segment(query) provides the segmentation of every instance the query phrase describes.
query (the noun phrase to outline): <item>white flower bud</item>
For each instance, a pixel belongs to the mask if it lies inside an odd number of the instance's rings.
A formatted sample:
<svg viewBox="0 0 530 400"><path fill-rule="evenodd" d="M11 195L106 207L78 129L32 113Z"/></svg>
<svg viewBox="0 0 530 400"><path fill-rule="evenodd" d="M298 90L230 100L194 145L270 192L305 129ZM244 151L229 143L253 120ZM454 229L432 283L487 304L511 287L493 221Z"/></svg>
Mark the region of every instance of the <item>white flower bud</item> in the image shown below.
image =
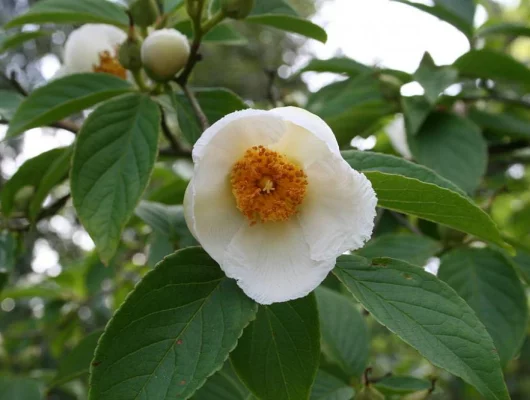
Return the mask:
<svg viewBox="0 0 530 400"><path fill-rule="evenodd" d="M141 56L144 67L151 78L157 81L166 81L172 78L186 65L190 53L190 49L187 37L175 29L163 29L155 31L148 36L143 43L141 50Z"/></svg>

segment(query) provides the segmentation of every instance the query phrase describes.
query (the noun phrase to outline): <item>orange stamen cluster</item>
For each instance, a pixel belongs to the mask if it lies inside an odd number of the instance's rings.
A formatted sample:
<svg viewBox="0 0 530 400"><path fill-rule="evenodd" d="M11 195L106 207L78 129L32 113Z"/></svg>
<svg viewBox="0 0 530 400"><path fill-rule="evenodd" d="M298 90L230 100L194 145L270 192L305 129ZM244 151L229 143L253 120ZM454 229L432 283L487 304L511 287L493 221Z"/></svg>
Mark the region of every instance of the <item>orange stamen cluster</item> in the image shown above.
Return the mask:
<svg viewBox="0 0 530 400"><path fill-rule="evenodd" d="M93 65L93 72L101 72L111 74L123 79L127 79L127 72L125 68L120 64L118 60L114 57L107 51L102 51L104 52L99 53L99 57L100 61L99 65Z"/></svg>
<svg viewBox="0 0 530 400"><path fill-rule="evenodd" d="M249 220L253 224L260 222L272 222L285 221L298 212L298 207L305 197L307 184L307 177L302 169L286 159L283 155L262 146L254 146L246 151L244 155L232 168L231 179L232 191L236 199L237 207Z"/></svg>

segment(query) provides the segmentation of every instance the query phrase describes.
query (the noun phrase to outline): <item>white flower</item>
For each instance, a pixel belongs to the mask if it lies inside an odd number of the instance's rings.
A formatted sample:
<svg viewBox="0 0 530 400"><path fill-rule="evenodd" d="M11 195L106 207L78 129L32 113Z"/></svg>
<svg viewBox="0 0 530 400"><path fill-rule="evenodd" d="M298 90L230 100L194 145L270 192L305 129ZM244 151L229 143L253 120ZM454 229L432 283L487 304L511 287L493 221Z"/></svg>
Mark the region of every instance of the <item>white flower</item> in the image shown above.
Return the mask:
<svg viewBox="0 0 530 400"><path fill-rule="evenodd" d="M190 53L190 48L187 37L175 29L162 29L151 32L142 45L141 51L142 61L146 70L151 77L156 80L166 81L175 76L187 63Z"/></svg>
<svg viewBox="0 0 530 400"><path fill-rule="evenodd" d="M127 37L126 33L114 26L101 24L86 24L75 30L71 33L66 41L64 51L64 64L58 75L64 75L77 73L96 72L107 72L126 79L127 75L126 71L119 63L117 59L117 53L120 45L125 41Z"/></svg>
<svg viewBox="0 0 530 400"><path fill-rule="evenodd" d="M262 304L287 301L305 296L319 285L334 266L338 256L347 251L361 248L370 237L373 229L377 199L369 181L364 175L352 169L341 156L337 142L330 128L318 117L300 108L288 107L269 111L245 110L228 115L206 130L193 148L194 174L186 192L185 201L186 221L191 231L204 248L219 264L228 277L234 278L247 295Z"/></svg>
<svg viewBox="0 0 530 400"><path fill-rule="evenodd" d="M405 158L408 159L412 159L412 155L408 144L407 139L406 129L404 117L402 114L398 114L384 129L395 151Z"/></svg>

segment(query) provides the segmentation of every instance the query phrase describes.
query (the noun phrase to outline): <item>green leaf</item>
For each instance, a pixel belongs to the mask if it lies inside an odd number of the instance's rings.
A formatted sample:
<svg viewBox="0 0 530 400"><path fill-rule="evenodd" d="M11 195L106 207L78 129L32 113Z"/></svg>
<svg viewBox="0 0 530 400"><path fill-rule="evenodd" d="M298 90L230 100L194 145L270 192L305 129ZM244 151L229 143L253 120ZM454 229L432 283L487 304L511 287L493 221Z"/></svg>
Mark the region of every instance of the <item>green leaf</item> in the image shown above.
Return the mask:
<svg viewBox="0 0 530 400"><path fill-rule="evenodd" d="M385 258L372 260L372 265L364 258L353 256L341 256L333 272L370 313L377 320L417 350L434 365L443 368L474 386L489 400L506 400L510 398L503 379L500 362L493 343L485 328L467 303L458 296L456 292L447 285L422 269L400 261Z"/></svg>
<svg viewBox="0 0 530 400"><path fill-rule="evenodd" d="M473 50L465 54L455 61L453 66L459 70L460 74L467 77L489 79L523 85L528 89L530 88L530 69L526 66L508 55L490 50L484 49L480 50Z"/></svg>
<svg viewBox="0 0 530 400"><path fill-rule="evenodd" d="M237 287L236 281L227 278L217 264L201 248L187 248L167 257L142 279L110 321L99 343L92 363L89 400L129 400L133 398L142 398L152 400L165 400L189 397L202 385L208 377L221 368L229 353L234 347L244 328L255 315L257 306Z"/></svg>
<svg viewBox="0 0 530 400"><path fill-rule="evenodd" d="M176 10L182 6L184 5L184 0L164 0L163 3L163 7L164 13L169 13Z"/></svg>
<svg viewBox="0 0 530 400"><path fill-rule="evenodd" d="M13 137L29 129L49 124L57 121L111 98L133 90L129 82L109 74L97 73L75 74L55 80L31 93L22 103L16 112L11 122L6 137Z"/></svg>
<svg viewBox="0 0 530 400"><path fill-rule="evenodd" d="M388 396L393 395L403 395L420 391L427 390L431 389L431 382L424 379L415 378L406 376L389 376L378 381L374 385L379 391Z"/></svg>
<svg viewBox="0 0 530 400"><path fill-rule="evenodd" d="M517 248L517 253L513 259L514 263L521 273L522 276L526 283L530 285L530 252L526 251L521 248Z"/></svg>
<svg viewBox="0 0 530 400"><path fill-rule="evenodd" d="M241 34L228 23L222 23L224 24L217 25L213 28L203 37L202 41L207 43L209 42L215 44L240 45L244 45L248 43L247 38ZM189 38L193 38L193 28L190 20L186 20L178 23L174 28L178 30Z"/></svg>
<svg viewBox="0 0 530 400"><path fill-rule="evenodd" d="M0 376L0 392L2 399L9 400L41 400L42 397L38 382L33 379L9 376L5 376Z"/></svg>
<svg viewBox="0 0 530 400"><path fill-rule="evenodd" d="M29 206L29 216L32 221L36 220L41 209L41 207L45 199L53 187L68 177L68 173L70 169L72 151L72 147L68 147L54 160L50 164L45 170L41 170L42 174L41 175L42 177L36 188L36 191L31 200Z"/></svg>
<svg viewBox="0 0 530 400"><path fill-rule="evenodd" d="M433 107L427 102L423 96L417 96L405 97L401 97L401 104L405 120L406 130L408 135L413 136L417 134L431 112Z"/></svg>
<svg viewBox="0 0 530 400"><path fill-rule="evenodd" d="M425 53L418 69L414 74L415 79L424 89L425 93L425 97L432 105L436 104L439 96L446 88L457 81L458 75L458 71L450 67L437 67L429 53Z"/></svg>
<svg viewBox="0 0 530 400"><path fill-rule="evenodd" d="M494 243L511 250L511 247L504 242L496 226L489 216L468 198L450 190L404 176L373 171L364 173L372 184L378 198L378 206L407 214L413 215L434 222L474 235L479 238Z"/></svg>
<svg viewBox="0 0 530 400"><path fill-rule="evenodd" d="M124 28L128 26L128 18L124 8L116 4L109 1L95 0L44 0L36 3L25 13L13 19L5 25L5 29L30 23L40 24L47 23L62 23L66 24L85 23L100 23L114 25Z"/></svg>
<svg viewBox="0 0 530 400"><path fill-rule="evenodd" d="M195 91L197 99L210 123L214 123L226 115L232 112L248 108L248 107L236 94L229 90L225 89L202 89ZM194 144L202 134L202 130L195 114L187 98L182 93L175 96L178 107L177 111L179 124L182 132L185 138L190 144Z"/></svg>
<svg viewBox="0 0 530 400"><path fill-rule="evenodd" d="M352 76L356 76L360 74L365 74L371 72L372 68L349 58L343 57L337 57L325 60L314 59L309 62L307 66L302 69L301 72L311 71L318 72L343 73Z"/></svg>
<svg viewBox="0 0 530 400"><path fill-rule="evenodd" d="M530 140L530 121L519 117L507 111L503 111L502 113L493 113L476 109L470 109L467 116L480 127L490 132L503 136L508 136L519 139Z"/></svg>
<svg viewBox="0 0 530 400"><path fill-rule="evenodd" d="M470 120L449 114L441 113L432 113L415 136L408 136L408 142L414 158L420 163L432 169L456 184L468 193L472 193L480 185L487 166L487 145L478 127Z"/></svg>
<svg viewBox="0 0 530 400"><path fill-rule="evenodd" d="M236 349L230 355L232 363L238 375L248 388L261 400L277 400L308 399L318 367L320 352L320 336L317 306L315 298L312 294L304 298L288 302L273 304L269 306L260 306L258 312L256 320L245 330Z"/></svg>
<svg viewBox="0 0 530 400"><path fill-rule="evenodd" d="M230 361L226 361L222 369L208 379L204 385L196 392L191 400L250 400L251 395L247 388L242 384L233 369L231 365Z"/></svg>
<svg viewBox="0 0 530 400"><path fill-rule="evenodd" d="M59 386L76 378L84 374L88 374L90 365L99 339L103 331L99 330L88 335L79 342L59 363L55 377L49 386L52 387Z"/></svg>
<svg viewBox="0 0 530 400"><path fill-rule="evenodd" d="M425 236L421 236L405 233L401 234L389 234L381 236L369 241L364 247L357 251L358 255L371 259L372 258L385 257L392 258L408 262L417 265L423 266L429 258L433 256L441 250L442 246L436 241Z"/></svg>
<svg viewBox="0 0 530 400"><path fill-rule="evenodd" d="M5 37L0 43L0 53L4 52L10 49L16 48L20 46L26 42L31 40L50 35L53 32L38 30L36 31L22 32L12 35Z"/></svg>
<svg viewBox="0 0 530 400"><path fill-rule="evenodd" d="M266 14L254 15L252 14L244 20L251 23L253 23L273 27L287 32L299 34L306 37L314 39L323 43L326 43L327 39L327 34L325 30L319 26L307 20L300 17L290 15Z"/></svg>
<svg viewBox="0 0 530 400"><path fill-rule="evenodd" d="M252 16L268 14L273 14L290 15L294 16L298 15L296 11L292 8L288 1L284 0L255 0L255 4L250 15Z"/></svg>
<svg viewBox="0 0 530 400"><path fill-rule="evenodd" d="M148 200L166 204L182 204L187 186L188 182L178 177L174 177L171 181L164 185L152 191L148 196Z"/></svg>
<svg viewBox="0 0 530 400"><path fill-rule="evenodd" d="M475 37L481 37L498 34L501 35L515 36L530 37L530 26L514 23L505 22L501 23L489 24L481 26L475 33Z"/></svg>
<svg viewBox="0 0 530 400"><path fill-rule="evenodd" d="M340 366L342 370L350 376L361 376L367 365L369 353L369 334L364 320L352 301L339 293L323 287L316 290L316 295L320 318L320 326L322 338L322 350L330 362L334 363Z"/></svg>
<svg viewBox="0 0 530 400"><path fill-rule="evenodd" d="M469 304L488 331L494 342L503 365L515 357L522 346L526 333L528 308L524 289L513 267L503 254L491 249L472 249L468 248L454 250L442 256L438 277L448 284Z"/></svg>
<svg viewBox="0 0 530 400"><path fill-rule="evenodd" d="M466 194L461 189L447 179L443 178L433 171L421 165L413 163L402 158L380 153L366 151L348 150L341 153L343 157L350 165L354 169L362 172L377 171L389 174L395 174L402 175L406 177L413 178L426 183L430 183L464 195Z"/></svg>
<svg viewBox="0 0 530 400"><path fill-rule="evenodd" d="M355 393L353 388L334 376L322 370L319 370L314 384L312 390L310 400L351 400Z"/></svg>
<svg viewBox="0 0 530 400"><path fill-rule="evenodd" d="M24 99L24 97L18 93L6 90L0 90L0 119L5 119L6 121L10 121L15 113L20 104Z"/></svg>
<svg viewBox="0 0 530 400"><path fill-rule="evenodd" d="M466 37L471 38L473 34L473 16L468 15L469 11L463 9L459 10L458 8L449 6L451 2L455 6L459 0L437 1L435 5L431 6L406 0L391 0L393 1L405 4L411 6L428 13L452 25L466 35ZM471 0L463 0L464 3L469 3Z"/></svg>
<svg viewBox="0 0 530 400"><path fill-rule="evenodd" d="M0 271L10 272L14 270L15 264L16 244L17 246L16 240L12 233L5 231L7 232L0 232Z"/></svg>
<svg viewBox="0 0 530 400"><path fill-rule="evenodd" d="M80 220L94 241L103 262L108 263L117 249L122 230L135 208L148 183L157 154L160 119L159 106L148 97L140 94L129 94L104 103L90 114L78 135L72 162L71 183L73 202Z"/></svg>
<svg viewBox="0 0 530 400"><path fill-rule="evenodd" d="M149 242L147 266L153 267L161 261L166 256L174 252L175 250L173 243L167 236L154 232L150 237Z"/></svg>
<svg viewBox="0 0 530 400"><path fill-rule="evenodd" d="M5 216L9 216L12 212L15 205L15 200L18 193L25 187L30 187L34 189L38 188L42 181L43 175L47 173L52 165L66 153L71 149L66 148L59 148L48 151L26 161L8 181L4 185L1 192L1 204L2 212Z"/></svg>
<svg viewBox="0 0 530 400"><path fill-rule="evenodd" d="M444 8L455 15L459 16L461 18L469 24L473 24L474 20L476 6L475 4L475 0L433 0L436 5Z"/></svg>

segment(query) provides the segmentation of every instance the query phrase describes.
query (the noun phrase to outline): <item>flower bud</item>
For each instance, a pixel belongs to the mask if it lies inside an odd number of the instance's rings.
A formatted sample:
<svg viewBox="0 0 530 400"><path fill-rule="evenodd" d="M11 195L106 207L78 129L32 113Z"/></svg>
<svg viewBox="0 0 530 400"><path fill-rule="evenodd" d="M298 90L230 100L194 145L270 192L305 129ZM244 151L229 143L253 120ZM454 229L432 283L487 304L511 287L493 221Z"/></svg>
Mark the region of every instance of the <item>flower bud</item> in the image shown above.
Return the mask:
<svg viewBox="0 0 530 400"><path fill-rule="evenodd" d="M142 68L141 49L141 43L137 38L129 37L126 41L122 43L119 49L118 54L118 59L121 65L126 69L132 71L137 71Z"/></svg>
<svg viewBox="0 0 530 400"><path fill-rule="evenodd" d="M132 17L135 25L142 27L147 27L153 25L159 16L159 10L155 0L136 0L131 4L129 12Z"/></svg>
<svg viewBox="0 0 530 400"><path fill-rule="evenodd" d="M190 49L187 37L175 29L163 29L155 31L148 36L143 43L141 49L141 58L145 69L148 75L154 80L163 82L172 79L186 64L190 54Z"/></svg>
<svg viewBox="0 0 530 400"><path fill-rule="evenodd" d="M256 0L221 0L221 8L226 16L233 19L243 19L249 15L253 8Z"/></svg>

